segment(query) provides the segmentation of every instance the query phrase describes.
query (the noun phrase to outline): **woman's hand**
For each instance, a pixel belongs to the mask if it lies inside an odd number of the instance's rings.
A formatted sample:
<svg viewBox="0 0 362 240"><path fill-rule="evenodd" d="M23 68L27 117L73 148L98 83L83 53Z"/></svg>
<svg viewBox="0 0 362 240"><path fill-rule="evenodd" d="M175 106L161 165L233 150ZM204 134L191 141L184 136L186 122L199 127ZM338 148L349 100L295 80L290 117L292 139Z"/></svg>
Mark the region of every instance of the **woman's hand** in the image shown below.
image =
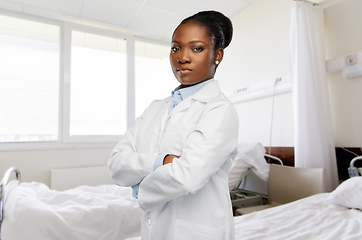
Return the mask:
<svg viewBox="0 0 362 240"><path fill-rule="evenodd" d="M180 156L172 155L168 155L164 158L163 165L170 163L172 163L174 158L178 158L176 159L180 158Z"/></svg>

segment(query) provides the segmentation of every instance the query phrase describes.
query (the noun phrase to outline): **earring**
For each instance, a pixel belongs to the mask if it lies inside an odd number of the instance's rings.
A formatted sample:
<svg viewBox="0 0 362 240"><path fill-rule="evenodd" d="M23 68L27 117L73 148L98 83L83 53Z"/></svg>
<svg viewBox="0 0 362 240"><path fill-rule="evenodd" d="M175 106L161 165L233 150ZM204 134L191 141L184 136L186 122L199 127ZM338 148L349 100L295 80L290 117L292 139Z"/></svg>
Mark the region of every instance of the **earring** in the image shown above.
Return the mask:
<svg viewBox="0 0 362 240"><path fill-rule="evenodd" d="M219 63L219 61L215 61L215 64L218 65Z"/></svg>

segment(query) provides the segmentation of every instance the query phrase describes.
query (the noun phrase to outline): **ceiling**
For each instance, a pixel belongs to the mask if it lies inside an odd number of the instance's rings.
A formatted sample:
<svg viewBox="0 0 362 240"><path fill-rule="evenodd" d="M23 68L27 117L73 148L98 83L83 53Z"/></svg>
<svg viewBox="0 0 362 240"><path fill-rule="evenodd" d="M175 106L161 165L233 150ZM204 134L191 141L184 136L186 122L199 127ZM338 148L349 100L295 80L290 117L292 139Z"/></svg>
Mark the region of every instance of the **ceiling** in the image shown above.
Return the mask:
<svg viewBox="0 0 362 240"><path fill-rule="evenodd" d="M230 18L251 4L255 0L0 0L0 8L8 10L30 14L58 20L64 21L104 27L114 29L130 32L137 36L143 37L160 41L169 42L174 28L185 18L199 11L208 10L216 10L223 13Z"/></svg>

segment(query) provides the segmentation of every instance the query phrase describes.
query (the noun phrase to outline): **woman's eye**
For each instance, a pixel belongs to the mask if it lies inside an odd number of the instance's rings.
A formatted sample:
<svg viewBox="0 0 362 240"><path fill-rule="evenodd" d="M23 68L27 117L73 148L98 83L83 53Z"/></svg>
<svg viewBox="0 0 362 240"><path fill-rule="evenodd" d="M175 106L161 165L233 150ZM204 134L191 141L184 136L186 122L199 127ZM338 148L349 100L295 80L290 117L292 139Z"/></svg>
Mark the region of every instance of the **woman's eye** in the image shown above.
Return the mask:
<svg viewBox="0 0 362 240"><path fill-rule="evenodd" d="M171 47L171 51L174 53L178 51L180 49L177 47Z"/></svg>
<svg viewBox="0 0 362 240"><path fill-rule="evenodd" d="M203 48L202 47L196 47L193 49L195 52L199 52L203 51Z"/></svg>

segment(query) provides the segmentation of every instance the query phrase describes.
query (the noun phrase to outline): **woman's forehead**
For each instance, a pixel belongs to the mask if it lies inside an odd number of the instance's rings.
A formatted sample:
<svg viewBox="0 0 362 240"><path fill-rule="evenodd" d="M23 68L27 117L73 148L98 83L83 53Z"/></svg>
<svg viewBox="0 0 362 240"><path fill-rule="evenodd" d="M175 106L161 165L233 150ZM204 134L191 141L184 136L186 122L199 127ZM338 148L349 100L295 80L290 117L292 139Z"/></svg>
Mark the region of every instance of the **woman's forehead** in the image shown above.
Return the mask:
<svg viewBox="0 0 362 240"><path fill-rule="evenodd" d="M174 42L186 43L190 42L201 41L206 43L207 44L211 44L211 39L208 35L205 27L202 26L198 24L191 22L187 22L189 23L185 23L178 26L173 35L172 40Z"/></svg>

